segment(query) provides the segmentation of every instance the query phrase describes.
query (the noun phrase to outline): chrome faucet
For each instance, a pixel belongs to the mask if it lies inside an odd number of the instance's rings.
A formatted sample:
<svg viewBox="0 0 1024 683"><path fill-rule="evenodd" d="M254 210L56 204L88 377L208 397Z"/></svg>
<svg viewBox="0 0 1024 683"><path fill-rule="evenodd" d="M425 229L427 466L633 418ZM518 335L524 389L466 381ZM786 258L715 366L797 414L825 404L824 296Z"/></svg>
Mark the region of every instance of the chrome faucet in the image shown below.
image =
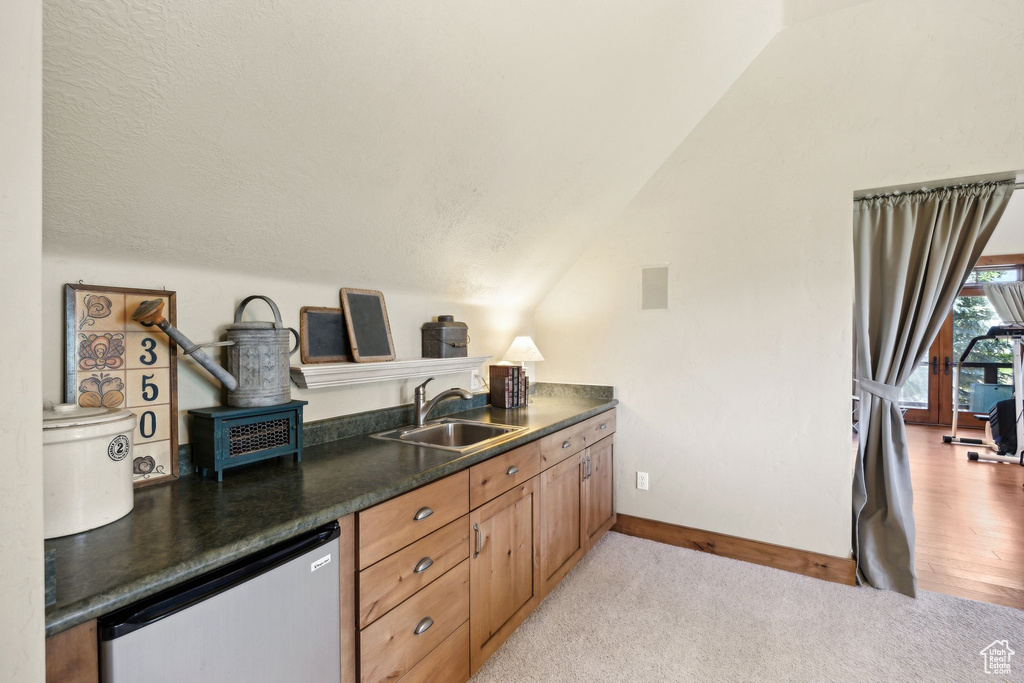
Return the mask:
<svg viewBox="0 0 1024 683"><path fill-rule="evenodd" d="M458 396L467 400L472 399L472 395L469 391L459 388L452 388L437 394L431 401L426 401L425 397L427 384L435 378L429 378L415 389L415 398L416 426L420 427L424 426L427 416L440 400L452 396Z"/></svg>

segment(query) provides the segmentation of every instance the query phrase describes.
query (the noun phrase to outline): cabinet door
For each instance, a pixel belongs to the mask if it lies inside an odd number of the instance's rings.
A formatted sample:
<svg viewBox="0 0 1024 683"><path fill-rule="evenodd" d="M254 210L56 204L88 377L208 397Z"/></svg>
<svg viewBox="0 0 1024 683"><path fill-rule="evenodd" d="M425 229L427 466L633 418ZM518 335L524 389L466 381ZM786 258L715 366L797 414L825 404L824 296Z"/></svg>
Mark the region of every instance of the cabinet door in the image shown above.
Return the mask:
<svg viewBox="0 0 1024 683"><path fill-rule="evenodd" d="M585 513L584 514L587 551L615 524L613 466L614 435L600 441L589 447L584 454Z"/></svg>
<svg viewBox="0 0 1024 683"><path fill-rule="evenodd" d="M587 540L583 533L584 505L583 453L578 453L540 474L541 522L541 561L542 595L546 595L580 559L585 552Z"/></svg>
<svg viewBox="0 0 1024 683"><path fill-rule="evenodd" d="M540 512L539 477L535 477L470 513L470 651L471 672L475 672L529 614L539 602L541 587L539 562L540 544Z"/></svg>

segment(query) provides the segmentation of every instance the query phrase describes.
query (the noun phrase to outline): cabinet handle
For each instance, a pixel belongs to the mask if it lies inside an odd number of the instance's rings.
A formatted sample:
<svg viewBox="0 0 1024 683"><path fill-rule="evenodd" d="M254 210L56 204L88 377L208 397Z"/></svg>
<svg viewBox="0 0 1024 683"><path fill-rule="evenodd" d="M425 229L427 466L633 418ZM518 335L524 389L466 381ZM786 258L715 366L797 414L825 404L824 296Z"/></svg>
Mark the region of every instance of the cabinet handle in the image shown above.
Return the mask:
<svg viewBox="0 0 1024 683"><path fill-rule="evenodd" d="M434 623L432 619L428 616L429 617L425 617L419 621L414 630L414 635L419 635L427 631Z"/></svg>
<svg viewBox="0 0 1024 683"><path fill-rule="evenodd" d="M607 426L607 424L605 423L601 423L599 429L601 430L605 430Z"/></svg>
<svg viewBox="0 0 1024 683"><path fill-rule="evenodd" d="M565 441L564 441L561 447L564 449L569 448L571 445L571 441L567 440Z"/></svg>
<svg viewBox="0 0 1024 683"><path fill-rule="evenodd" d="M519 469L516 465L512 465L507 469L506 474L510 476L519 473Z"/></svg>
<svg viewBox="0 0 1024 683"><path fill-rule="evenodd" d="M481 553L483 541L482 534L478 526L475 522L473 526L476 538L476 542L474 556L474 560Z"/></svg>
<svg viewBox="0 0 1024 683"><path fill-rule="evenodd" d="M433 514L433 510L431 508L424 506L417 511L413 517L414 521L420 521L428 517Z"/></svg>
<svg viewBox="0 0 1024 683"><path fill-rule="evenodd" d="M414 569L414 573L421 573L428 569L434 563L430 557L424 557L415 565Z"/></svg>
<svg viewBox="0 0 1024 683"><path fill-rule="evenodd" d="M590 455L587 455L586 462L587 462L586 466L587 472L587 479L591 478L592 472L592 459Z"/></svg>

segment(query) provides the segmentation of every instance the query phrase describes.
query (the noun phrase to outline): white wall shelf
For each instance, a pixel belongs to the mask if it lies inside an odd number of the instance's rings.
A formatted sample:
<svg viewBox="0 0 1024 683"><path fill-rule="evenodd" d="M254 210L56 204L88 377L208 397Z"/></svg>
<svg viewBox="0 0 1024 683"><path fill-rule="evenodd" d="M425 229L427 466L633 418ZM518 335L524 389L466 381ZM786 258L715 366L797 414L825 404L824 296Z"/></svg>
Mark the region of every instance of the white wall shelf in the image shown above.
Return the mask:
<svg viewBox="0 0 1024 683"><path fill-rule="evenodd" d="M492 356L484 356L457 358L424 358L377 362L357 363L353 362L341 363L305 364L290 367L290 376L297 386L307 389L344 386L349 385L464 372L471 372Z"/></svg>

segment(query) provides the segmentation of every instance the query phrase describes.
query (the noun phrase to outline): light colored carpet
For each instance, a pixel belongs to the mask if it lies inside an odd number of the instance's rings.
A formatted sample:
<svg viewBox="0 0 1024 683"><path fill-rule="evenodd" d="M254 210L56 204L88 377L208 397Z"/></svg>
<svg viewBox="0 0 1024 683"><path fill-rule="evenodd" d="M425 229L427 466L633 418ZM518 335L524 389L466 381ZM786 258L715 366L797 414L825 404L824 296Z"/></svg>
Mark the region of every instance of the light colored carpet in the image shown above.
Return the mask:
<svg viewBox="0 0 1024 683"><path fill-rule="evenodd" d="M777 570L609 532L474 677L473 682L642 681L919 681L1024 680L1024 611L925 592L916 600L890 592L844 586ZM986 676L980 651L996 639L1006 639L1019 654L1011 659L1011 676Z"/></svg>

